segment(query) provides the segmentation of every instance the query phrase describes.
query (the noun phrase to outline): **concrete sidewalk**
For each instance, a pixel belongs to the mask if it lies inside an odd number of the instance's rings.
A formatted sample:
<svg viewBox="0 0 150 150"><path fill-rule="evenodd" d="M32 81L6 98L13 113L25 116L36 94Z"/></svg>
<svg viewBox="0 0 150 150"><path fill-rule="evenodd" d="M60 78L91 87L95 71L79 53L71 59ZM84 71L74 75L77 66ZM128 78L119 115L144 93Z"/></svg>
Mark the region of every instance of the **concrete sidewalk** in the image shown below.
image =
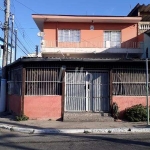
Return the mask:
<svg viewBox="0 0 150 150"><path fill-rule="evenodd" d="M32 120L17 122L19 121L14 121L13 117L11 116L1 116L0 119L0 127L3 128L8 129L12 131L16 131L28 133L121 133L146 132L150 132L150 126L148 126L147 127L146 122L126 122L122 121L118 122L111 121L113 122L64 122L60 121L40 120Z"/></svg>

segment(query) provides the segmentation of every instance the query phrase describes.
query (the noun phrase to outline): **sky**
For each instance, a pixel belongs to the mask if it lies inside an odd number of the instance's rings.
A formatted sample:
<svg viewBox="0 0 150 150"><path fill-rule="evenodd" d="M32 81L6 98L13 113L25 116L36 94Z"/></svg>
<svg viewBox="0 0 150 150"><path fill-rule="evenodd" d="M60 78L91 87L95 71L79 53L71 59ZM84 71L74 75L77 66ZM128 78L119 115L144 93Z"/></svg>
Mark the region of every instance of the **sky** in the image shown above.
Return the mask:
<svg viewBox="0 0 150 150"><path fill-rule="evenodd" d="M17 29L19 42L16 44L18 45L17 52L17 58L24 56L28 53L34 53L35 51L35 45L39 45L40 48L40 37L36 36L39 31L39 30L31 16L33 14L50 14L81 15L112 15L125 16L134 8L137 3L144 4L150 4L150 0L97 0L10 0L10 12L15 15L15 19L14 28ZM0 21L3 26L4 20L4 11L1 9L4 9L4 0L0 0ZM3 33L3 32L0 28L0 37L4 38Z"/></svg>

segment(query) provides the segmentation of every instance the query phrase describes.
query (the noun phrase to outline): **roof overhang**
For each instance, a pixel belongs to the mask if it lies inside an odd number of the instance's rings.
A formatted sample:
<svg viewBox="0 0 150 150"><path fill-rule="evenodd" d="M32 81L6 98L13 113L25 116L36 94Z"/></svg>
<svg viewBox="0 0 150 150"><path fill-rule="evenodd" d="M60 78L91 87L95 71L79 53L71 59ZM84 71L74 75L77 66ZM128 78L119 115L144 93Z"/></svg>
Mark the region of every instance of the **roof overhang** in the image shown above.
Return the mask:
<svg viewBox="0 0 150 150"><path fill-rule="evenodd" d="M43 26L44 22L67 22L82 23L80 22L89 23L136 23L140 22L142 18L140 17L134 17L118 16L85 16L77 15L79 16L75 15L77 16L69 15L43 15L33 14L32 17L40 30L43 31Z"/></svg>
<svg viewBox="0 0 150 150"><path fill-rule="evenodd" d="M99 62L104 63L102 62L109 63L121 63L119 62L124 63L145 63L145 59L129 59L113 58L106 58L108 59L99 58L93 59L95 58L54 58L44 57L46 58L38 57L22 57L24 58L19 58L19 59L12 63L7 65L7 67L9 67L13 66L17 64L24 63L31 63L36 62L40 63L44 62L48 63L46 62L70 62L68 63L73 62ZM149 62L150 64L150 60L148 60Z"/></svg>

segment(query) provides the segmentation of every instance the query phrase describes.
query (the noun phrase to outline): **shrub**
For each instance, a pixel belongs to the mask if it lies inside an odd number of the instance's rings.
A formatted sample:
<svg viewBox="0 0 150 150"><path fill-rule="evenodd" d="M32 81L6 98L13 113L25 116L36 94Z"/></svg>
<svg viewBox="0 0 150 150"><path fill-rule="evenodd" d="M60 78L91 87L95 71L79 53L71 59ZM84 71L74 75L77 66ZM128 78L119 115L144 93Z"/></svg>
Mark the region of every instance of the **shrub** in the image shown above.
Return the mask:
<svg viewBox="0 0 150 150"><path fill-rule="evenodd" d="M126 121L127 120L133 122L147 121L147 111L146 107L140 104L139 105L135 105L131 107L126 109L125 114Z"/></svg>
<svg viewBox="0 0 150 150"><path fill-rule="evenodd" d="M112 114L114 119L118 119L119 113L119 108L117 104L117 103L114 102L112 105Z"/></svg>
<svg viewBox="0 0 150 150"><path fill-rule="evenodd" d="M30 118L24 115L19 115L21 116L16 116L16 120L19 121L25 121L29 119Z"/></svg>

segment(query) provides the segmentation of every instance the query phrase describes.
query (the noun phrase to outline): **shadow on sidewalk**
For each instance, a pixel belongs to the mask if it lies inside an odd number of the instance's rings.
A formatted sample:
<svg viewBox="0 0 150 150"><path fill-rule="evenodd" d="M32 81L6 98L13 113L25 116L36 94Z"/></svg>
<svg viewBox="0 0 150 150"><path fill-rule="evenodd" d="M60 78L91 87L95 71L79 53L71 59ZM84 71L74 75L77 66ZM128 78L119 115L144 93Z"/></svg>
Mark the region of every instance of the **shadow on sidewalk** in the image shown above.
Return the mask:
<svg viewBox="0 0 150 150"><path fill-rule="evenodd" d="M99 142L101 141L105 141L117 144L126 145L124 144L134 145L135 147L139 146L143 146L143 148L148 148L150 147L150 143L148 142L140 141L138 140L138 136L135 136L135 139L131 139L127 138L124 137L125 135L121 135L123 136L123 138L120 139L117 135L110 134L108 135L105 134L105 135L100 134L95 136L94 135L86 134L58 134L25 134L27 135L23 137L38 136L40 138L44 137L45 136L60 136L66 138L64 137L71 139L69 138L81 139L81 140L84 139L86 141L95 141ZM44 129L53 129L58 130L55 128L46 128L30 125L21 124L14 121L14 116L10 115L5 115L7 116L2 115L4 116L0 116L0 118L6 118L11 121L8 121L10 122L0 120L0 123L9 125L16 126L24 128ZM1 143L0 142L1 146L9 148L13 147L13 148L26 150L28 149L32 149L27 146L16 145L18 144L16 143ZM10 134L4 135L1 134L0 137L1 141L6 140L4 141L9 141L10 138L17 137L21 136L21 134L15 135L17 134L8 133ZM138 125L134 125L134 127L140 128L144 127L148 127L148 126L139 124ZM76 142L80 142L80 140L77 141L73 141ZM148 139L150 139L150 135L147 136L149 136ZM64 145L66 141L63 141ZM138 135L140 135L139 133ZM150 128L150 125L149 127Z"/></svg>

